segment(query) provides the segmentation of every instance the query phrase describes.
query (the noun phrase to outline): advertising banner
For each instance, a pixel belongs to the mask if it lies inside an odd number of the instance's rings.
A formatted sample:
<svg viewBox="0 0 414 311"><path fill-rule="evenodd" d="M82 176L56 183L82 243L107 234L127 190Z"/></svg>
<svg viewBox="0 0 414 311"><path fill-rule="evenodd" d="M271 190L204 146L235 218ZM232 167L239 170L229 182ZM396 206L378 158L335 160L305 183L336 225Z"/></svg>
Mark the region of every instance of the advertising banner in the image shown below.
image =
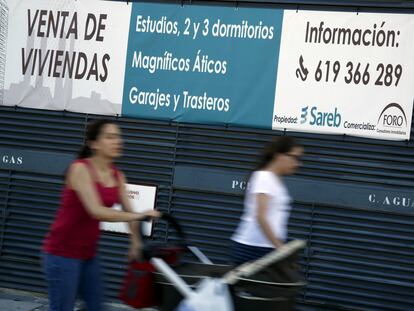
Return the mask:
<svg viewBox="0 0 414 311"><path fill-rule="evenodd" d="M298 131L311 132L344 134L386 139L409 139L410 133L414 94L413 84L414 78L414 42L413 38L414 24L414 16L407 14L385 14L336 12L300 11L285 10L274 108L273 129L286 129Z"/></svg>
<svg viewBox="0 0 414 311"><path fill-rule="evenodd" d="M167 119L176 121L229 124L270 128L273 109L270 104L273 100L283 11L274 9L239 8L220 6L183 6L172 4L163 4L137 3L132 9L124 90L123 115Z"/></svg>
<svg viewBox="0 0 414 311"><path fill-rule="evenodd" d="M35 108L195 123L229 125L313 133L342 134L380 139L405 140L410 138L413 103L414 56L414 14L405 14L295 10L267 7L237 7L225 5L210 5L140 2L125 3L116 1L84 0L59 2L48 0L31 1L11 0L0 0L1 15L0 57L0 104Z"/></svg>
<svg viewBox="0 0 414 311"><path fill-rule="evenodd" d="M3 0L3 5L8 7L8 30L3 102L4 105L55 110L63 110L110 115L120 114L121 110L125 61L129 27L130 6L108 1L89 0L85 1L52 1L48 0L28 1Z"/></svg>

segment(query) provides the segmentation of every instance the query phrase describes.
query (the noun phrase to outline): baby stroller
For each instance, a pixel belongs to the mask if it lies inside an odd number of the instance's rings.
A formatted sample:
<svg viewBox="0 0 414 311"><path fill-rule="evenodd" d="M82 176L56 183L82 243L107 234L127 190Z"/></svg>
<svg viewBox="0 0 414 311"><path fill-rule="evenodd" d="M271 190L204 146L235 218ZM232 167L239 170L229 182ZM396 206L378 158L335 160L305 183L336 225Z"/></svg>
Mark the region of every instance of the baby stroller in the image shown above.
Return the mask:
<svg viewBox="0 0 414 311"><path fill-rule="evenodd" d="M296 265L292 260L305 245L305 241L295 240L255 261L246 263L238 267L216 265L205 263L195 263L183 264L172 268L160 258L152 258L151 262L159 272L156 275L156 283L162 285L161 292L162 297L161 304L161 311L183 310L202 311L207 310L234 311L250 311L257 307L262 311L278 310L286 311L294 309L294 299L299 290L305 285L300 276Z"/></svg>
<svg viewBox="0 0 414 311"><path fill-rule="evenodd" d="M147 260L145 264L150 280L146 285L153 283L153 294L157 296L153 303L158 305L161 311L185 310L198 311L212 310L217 311L245 311L260 307L260 311L275 310L293 310L294 297L304 284L298 272L298 267L295 262L298 252L305 247L305 242L297 240L288 243L282 247L255 261L246 263L240 266L222 265L213 264L200 250L194 247L187 246L185 237L177 221L169 215L162 216L175 228L182 242L180 246L164 244L156 246L152 245L146 248L145 255ZM188 249L199 259L200 263L179 263L178 255ZM148 297L148 293L144 291L139 299ZM142 271L138 274L142 277Z"/></svg>

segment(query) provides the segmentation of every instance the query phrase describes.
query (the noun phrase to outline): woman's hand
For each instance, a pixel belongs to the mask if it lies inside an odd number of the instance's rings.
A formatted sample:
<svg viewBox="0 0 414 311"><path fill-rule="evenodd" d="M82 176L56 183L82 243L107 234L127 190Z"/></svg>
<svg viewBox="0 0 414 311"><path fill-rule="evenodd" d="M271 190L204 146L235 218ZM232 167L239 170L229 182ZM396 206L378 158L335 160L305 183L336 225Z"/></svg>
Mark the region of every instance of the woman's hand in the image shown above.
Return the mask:
<svg viewBox="0 0 414 311"><path fill-rule="evenodd" d="M139 232L140 231L139 227L143 224L138 222L136 223L129 223L131 232L133 233L131 236L131 241L128 252L128 257L129 261L142 261L142 244ZM162 216L162 213L158 211L154 210L150 210L139 214L141 217L144 216L144 218L158 218Z"/></svg>
<svg viewBox="0 0 414 311"><path fill-rule="evenodd" d="M162 215L162 213L156 210L149 210L151 211L147 211L143 213L146 217L156 218L160 218Z"/></svg>

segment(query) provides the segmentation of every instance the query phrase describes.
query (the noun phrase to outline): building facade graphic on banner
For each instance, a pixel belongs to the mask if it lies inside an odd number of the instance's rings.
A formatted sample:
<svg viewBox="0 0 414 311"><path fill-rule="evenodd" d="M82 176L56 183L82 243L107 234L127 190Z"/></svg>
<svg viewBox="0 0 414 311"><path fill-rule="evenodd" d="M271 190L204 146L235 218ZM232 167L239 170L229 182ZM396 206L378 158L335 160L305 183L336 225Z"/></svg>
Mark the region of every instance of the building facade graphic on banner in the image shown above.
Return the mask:
<svg viewBox="0 0 414 311"><path fill-rule="evenodd" d="M115 115L120 114L122 98L121 90L123 83L125 56L120 50L126 50L127 38L118 34L128 32L129 22L121 16L129 16L130 6L113 3L102 5L102 1L92 0L86 5L81 2L69 1L64 3L41 0L36 2L22 1L9 1L10 14L13 18L9 20L9 34L13 34L13 40L9 39L7 49L6 77L4 88L4 104L35 108Z"/></svg>
<svg viewBox="0 0 414 311"><path fill-rule="evenodd" d="M5 67L6 63L7 36L8 34L8 17L9 13L8 6L6 0L0 0L0 104L3 104L4 90Z"/></svg>

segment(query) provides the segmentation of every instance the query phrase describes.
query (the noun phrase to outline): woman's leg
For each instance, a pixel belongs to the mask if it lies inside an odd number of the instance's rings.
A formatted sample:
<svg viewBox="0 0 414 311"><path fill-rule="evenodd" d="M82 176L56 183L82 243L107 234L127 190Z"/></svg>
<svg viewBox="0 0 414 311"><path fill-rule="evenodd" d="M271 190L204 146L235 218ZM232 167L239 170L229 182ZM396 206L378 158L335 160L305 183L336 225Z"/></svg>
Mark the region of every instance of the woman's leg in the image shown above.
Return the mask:
<svg viewBox="0 0 414 311"><path fill-rule="evenodd" d="M47 254L45 254L43 261L44 269L48 285L49 303L49 311L73 311L76 299L78 289L80 272L80 260Z"/></svg>
<svg viewBox="0 0 414 311"><path fill-rule="evenodd" d="M90 260L86 260L82 262L82 266L80 280L80 293L85 302L88 311L103 311L103 291L101 271L99 259L96 257Z"/></svg>

